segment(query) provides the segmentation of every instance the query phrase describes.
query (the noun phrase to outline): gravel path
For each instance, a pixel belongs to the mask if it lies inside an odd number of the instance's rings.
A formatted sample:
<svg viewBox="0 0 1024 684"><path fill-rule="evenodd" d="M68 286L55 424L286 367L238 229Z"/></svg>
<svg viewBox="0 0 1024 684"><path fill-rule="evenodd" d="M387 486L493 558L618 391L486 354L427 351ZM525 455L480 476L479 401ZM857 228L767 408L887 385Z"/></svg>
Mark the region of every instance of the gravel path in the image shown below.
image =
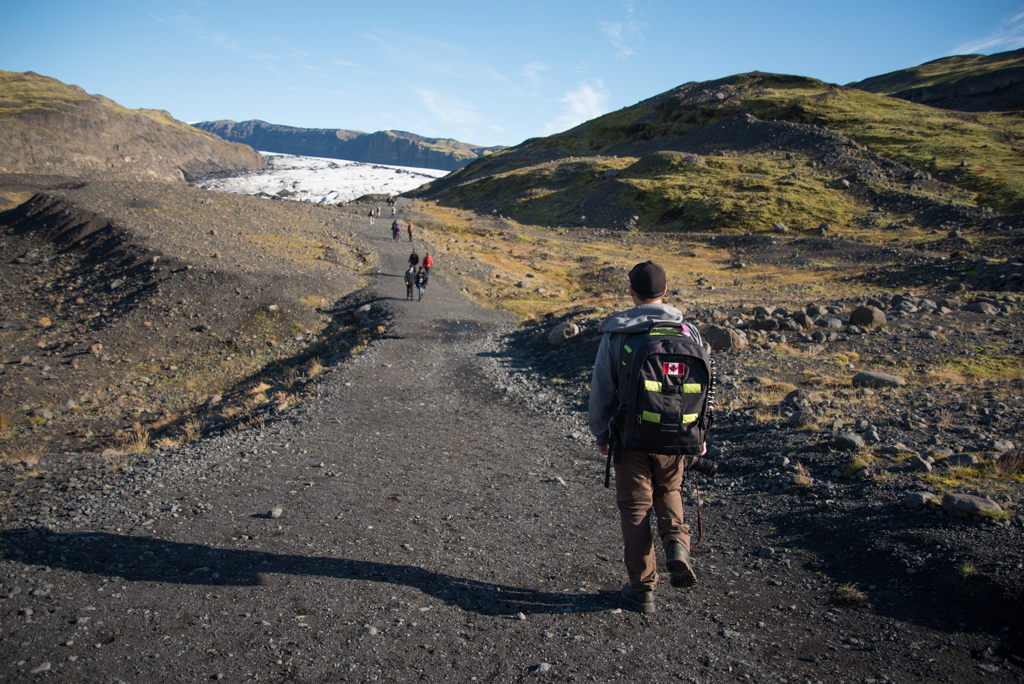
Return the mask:
<svg viewBox="0 0 1024 684"><path fill-rule="evenodd" d="M571 418L540 410L521 392L510 392L512 368L500 345L515 321L468 302L436 267L424 301L405 301L402 276L410 244L386 238L387 220L353 227L380 256L379 269L364 294L389 331L362 353L323 376L320 397L263 428L207 441L192 448L153 453L128 473L110 473L91 455L39 466L48 476L9 483L22 490L3 510L4 557L0 564L0 677L5 681L354 681L675 681L854 682L969 680L1020 681L1021 671L992 632L921 625L891 607L846 607L829 603L834 587L812 545L832 546L836 521L794 548L768 548L779 524L814 529L818 506L795 495L731 497L728 474L707 487L706 539L695 555L699 582L691 591L658 587L658 612L647 616L621 611L616 593L624 580L617 518L611 493L601 487L603 463ZM735 462L736 473L755 471L758 461ZM858 549L830 550L838 563ZM856 516L854 504L834 515Z"/></svg>

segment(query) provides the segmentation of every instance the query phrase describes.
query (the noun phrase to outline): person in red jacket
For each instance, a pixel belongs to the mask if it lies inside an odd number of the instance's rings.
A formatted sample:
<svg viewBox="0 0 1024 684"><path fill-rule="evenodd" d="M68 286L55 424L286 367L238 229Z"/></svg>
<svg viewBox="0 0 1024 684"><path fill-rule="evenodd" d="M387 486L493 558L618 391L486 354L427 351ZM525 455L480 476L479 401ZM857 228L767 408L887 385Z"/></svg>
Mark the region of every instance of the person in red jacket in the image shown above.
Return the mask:
<svg viewBox="0 0 1024 684"><path fill-rule="evenodd" d="M422 261L423 268L428 275L433 264L433 260L428 251L424 257Z"/></svg>

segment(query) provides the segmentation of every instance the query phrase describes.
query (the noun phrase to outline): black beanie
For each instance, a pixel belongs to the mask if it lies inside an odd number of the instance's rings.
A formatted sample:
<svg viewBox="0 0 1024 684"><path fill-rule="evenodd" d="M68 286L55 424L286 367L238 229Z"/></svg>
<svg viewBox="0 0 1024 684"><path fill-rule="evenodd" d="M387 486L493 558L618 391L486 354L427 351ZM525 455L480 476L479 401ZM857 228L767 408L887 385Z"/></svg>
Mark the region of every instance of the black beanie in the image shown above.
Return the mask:
<svg viewBox="0 0 1024 684"><path fill-rule="evenodd" d="M651 300L662 297L666 290L666 277L664 269L650 260L636 265L629 273L629 279L632 290L642 299Z"/></svg>

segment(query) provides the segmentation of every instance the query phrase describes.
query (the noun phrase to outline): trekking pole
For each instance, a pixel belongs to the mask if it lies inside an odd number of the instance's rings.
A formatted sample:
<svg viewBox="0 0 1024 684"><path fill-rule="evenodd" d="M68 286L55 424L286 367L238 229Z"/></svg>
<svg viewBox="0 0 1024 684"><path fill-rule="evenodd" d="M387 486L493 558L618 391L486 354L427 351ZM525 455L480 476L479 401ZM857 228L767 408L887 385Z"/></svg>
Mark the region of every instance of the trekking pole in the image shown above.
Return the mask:
<svg viewBox="0 0 1024 684"><path fill-rule="evenodd" d="M699 481L698 476L695 475L695 489L697 502L698 522L698 541L689 548L692 550L699 546L702 540L703 529L702 524L702 519L701 506L699 492Z"/></svg>

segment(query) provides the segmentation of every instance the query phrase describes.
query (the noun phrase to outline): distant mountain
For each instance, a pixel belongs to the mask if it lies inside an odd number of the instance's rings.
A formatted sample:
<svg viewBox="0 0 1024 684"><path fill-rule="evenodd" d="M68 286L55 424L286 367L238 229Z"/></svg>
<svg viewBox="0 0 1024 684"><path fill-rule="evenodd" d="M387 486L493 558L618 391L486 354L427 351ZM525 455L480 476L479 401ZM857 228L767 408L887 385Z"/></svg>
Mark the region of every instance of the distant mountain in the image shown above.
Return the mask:
<svg viewBox="0 0 1024 684"><path fill-rule="evenodd" d="M315 129L276 125L257 120L238 122L223 120L195 123L194 127L214 134L230 142L244 143L262 151L409 167L451 170L461 168L477 158L505 148L499 146L486 148L449 139L429 138L401 131L382 131L370 134L359 131L336 129Z"/></svg>
<svg viewBox="0 0 1024 684"><path fill-rule="evenodd" d="M928 62L919 66L869 78L848 86L939 108L966 111L995 111L1024 110L1024 49L990 55L968 55L948 57Z"/></svg>
<svg viewBox="0 0 1024 684"><path fill-rule="evenodd" d="M126 108L101 95L89 95L82 88L31 72L20 73L0 71L0 172L63 175L89 178L138 179L178 182L218 172L265 168L266 160L250 147L230 143L176 120L166 111Z"/></svg>

